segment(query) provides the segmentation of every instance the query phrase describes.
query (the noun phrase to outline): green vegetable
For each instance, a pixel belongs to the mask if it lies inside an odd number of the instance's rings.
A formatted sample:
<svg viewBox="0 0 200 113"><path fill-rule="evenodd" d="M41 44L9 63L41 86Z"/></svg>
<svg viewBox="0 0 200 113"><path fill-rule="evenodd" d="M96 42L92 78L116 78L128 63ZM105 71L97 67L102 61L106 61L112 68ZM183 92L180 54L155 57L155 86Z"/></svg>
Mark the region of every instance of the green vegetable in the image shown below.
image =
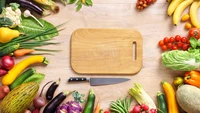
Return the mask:
<svg viewBox="0 0 200 113"><path fill-rule="evenodd" d="M8 27L12 25L13 25L13 23L11 19L6 17L0 17L0 27Z"/></svg>
<svg viewBox="0 0 200 113"><path fill-rule="evenodd" d="M19 48L20 44L18 43L19 44L10 45L9 47L5 47L1 50L0 51L0 57L2 57L3 56L11 53Z"/></svg>
<svg viewBox="0 0 200 113"><path fill-rule="evenodd" d="M159 91L157 94L157 96L158 108L157 112L160 113L168 113L167 102L165 96L162 92Z"/></svg>
<svg viewBox="0 0 200 113"><path fill-rule="evenodd" d="M84 109L83 113L93 113L94 109L95 99L95 95L93 90L91 89L89 94L88 97L87 102Z"/></svg>
<svg viewBox="0 0 200 113"><path fill-rule="evenodd" d="M185 111L189 113L200 113L200 105L199 107L200 101L200 89L197 87L190 85L181 85L176 92L176 99L181 108Z"/></svg>
<svg viewBox="0 0 200 113"><path fill-rule="evenodd" d="M51 30L52 33L45 35L44 35L34 38L39 41L45 40L49 40L56 36L58 36L58 32L56 28L54 27L55 26L45 20L40 18L40 19L37 20L44 26L42 27L39 25L37 21L34 21L36 20L30 17L26 18L23 15L22 17L22 22L18 27L18 31L29 35L32 35L47 31L48 29L55 28Z"/></svg>
<svg viewBox="0 0 200 113"><path fill-rule="evenodd" d="M173 50L174 51L169 51L162 54L162 64L165 66L174 70L187 71L195 70L199 68L200 62L200 52L198 50L194 50L189 52L189 51Z"/></svg>
<svg viewBox="0 0 200 113"><path fill-rule="evenodd" d="M124 99L123 100L119 99L116 101L112 101L110 105L111 106L110 109L112 111L115 113L129 113L130 103L131 105L131 99L127 97Z"/></svg>
<svg viewBox="0 0 200 113"><path fill-rule="evenodd" d="M33 68L30 68L26 70L20 75L19 74L19 78L18 76L13 83L9 86L11 90L23 83L24 79L25 80L36 72L37 71Z"/></svg>
<svg viewBox="0 0 200 113"><path fill-rule="evenodd" d="M79 91L76 91L72 92L72 94L73 98L74 96L74 101L81 103L84 103L85 102L84 97L85 95L78 92Z"/></svg>
<svg viewBox="0 0 200 113"><path fill-rule="evenodd" d="M156 109L156 106L153 100L152 99L145 91L139 84L135 83L133 84L136 86L129 89L129 94L136 99L136 101L140 104L145 104L149 106L149 109Z"/></svg>
<svg viewBox="0 0 200 113"><path fill-rule="evenodd" d="M0 15L2 13L3 9L6 5L6 0L0 0Z"/></svg>
<svg viewBox="0 0 200 113"><path fill-rule="evenodd" d="M44 79L45 75L41 73L35 73L23 81L23 83L31 82L35 82L39 83Z"/></svg>
<svg viewBox="0 0 200 113"><path fill-rule="evenodd" d="M24 110L28 108L31 104L37 93L39 89L39 84L35 82L30 82L28 83L24 83L14 89L7 94L1 102L0 105L0 113L24 113Z"/></svg>

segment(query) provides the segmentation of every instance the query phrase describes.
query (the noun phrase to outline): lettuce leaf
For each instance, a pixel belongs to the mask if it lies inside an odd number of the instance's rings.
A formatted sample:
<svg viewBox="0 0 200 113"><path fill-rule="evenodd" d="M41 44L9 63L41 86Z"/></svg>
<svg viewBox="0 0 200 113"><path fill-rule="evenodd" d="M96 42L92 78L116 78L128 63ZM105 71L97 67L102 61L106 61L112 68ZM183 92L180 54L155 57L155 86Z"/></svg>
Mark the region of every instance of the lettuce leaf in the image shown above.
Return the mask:
<svg viewBox="0 0 200 113"><path fill-rule="evenodd" d="M198 49L194 50L189 52L190 51L175 50L166 52L162 54L162 64L165 66L174 70L187 71L195 70L199 69L200 63L200 53Z"/></svg>
<svg viewBox="0 0 200 113"><path fill-rule="evenodd" d="M42 32L50 28L51 28L55 27L54 25L50 23L45 20L41 19L37 19L43 24L43 27L40 26L33 18L29 17L27 18L22 16L22 22L18 27L17 29L21 32L29 35L35 34L41 32ZM45 40L49 40L56 36L58 36L58 29L57 31L56 27L54 31L53 29L53 33L46 35L34 38L37 40L40 41Z"/></svg>

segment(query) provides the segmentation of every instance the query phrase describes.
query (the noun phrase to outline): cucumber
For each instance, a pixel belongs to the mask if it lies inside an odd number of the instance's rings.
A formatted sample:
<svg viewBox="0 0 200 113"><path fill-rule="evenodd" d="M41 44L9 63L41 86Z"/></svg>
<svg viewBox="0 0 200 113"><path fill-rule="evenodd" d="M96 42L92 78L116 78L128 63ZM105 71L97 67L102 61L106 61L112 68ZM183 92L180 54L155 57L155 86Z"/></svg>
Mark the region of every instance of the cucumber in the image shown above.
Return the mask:
<svg viewBox="0 0 200 113"><path fill-rule="evenodd" d="M5 56L3 55L9 54L16 50L20 47L20 46L19 42L18 44L11 45L7 47L4 47L4 48L0 50L0 57Z"/></svg>
<svg viewBox="0 0 200 113"><path fill-rule="evenodd" d="M15 88L8 93L1 102L0 105L0 113L24 113L24 110L28 108L31 104L37 93L39 89L39 84L35 82L30 82L28 83L24 83Z"/></svg>
<svg viewBox="0 0 200 113"><path fill-rule="evenodd" d="M19 77L17 77L13 83L8 87L10 87L10 91L11 90L23 83L24 81L25 80L36 72L36 70L32 68L30 68L28 69L22 73Z"/></svg>
<svg viewBox="0 0 200 113"><path fill-rule="evenodd" d="M158 107L157 113L168 113L167 103L166 100L165 95L161 92L160 91L157 93L157 97Z"/></svg>
<svg viewBox="0 0 200 113"><path fill-rule="evenodd" d="M29 77L25 80L24 79L23 83L31 82L35 82L39 83L44 79L45 75L41 73L35 73Z"/></svg>
<svg viewBox="0 0 200 113"><path fill-rule="evenodd" d="M6 0L0 0L0 15L2 13L3 9L6 5Z"/></svg>
<svg viewBox="0 0 200 113"><path fill-rule="evenodd" d="M83 113L93 113L94 109L95 99L95 95L93 90L91 89L89 94L88 97L87 102L84 109Z"/></svg>

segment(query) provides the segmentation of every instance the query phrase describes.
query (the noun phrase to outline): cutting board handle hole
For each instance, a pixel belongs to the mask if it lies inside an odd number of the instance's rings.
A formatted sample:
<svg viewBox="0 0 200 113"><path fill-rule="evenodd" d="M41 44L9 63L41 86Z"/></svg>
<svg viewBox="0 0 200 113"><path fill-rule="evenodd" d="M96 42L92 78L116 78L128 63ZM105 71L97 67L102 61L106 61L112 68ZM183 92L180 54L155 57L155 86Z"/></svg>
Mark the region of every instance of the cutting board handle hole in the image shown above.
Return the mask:
<svg viewBox="0 0 200 113"><path fill-rule="evenodd" d="M136 60L136 49L137 45L136 47L136 42L133 42L133 60Z"/></svg>

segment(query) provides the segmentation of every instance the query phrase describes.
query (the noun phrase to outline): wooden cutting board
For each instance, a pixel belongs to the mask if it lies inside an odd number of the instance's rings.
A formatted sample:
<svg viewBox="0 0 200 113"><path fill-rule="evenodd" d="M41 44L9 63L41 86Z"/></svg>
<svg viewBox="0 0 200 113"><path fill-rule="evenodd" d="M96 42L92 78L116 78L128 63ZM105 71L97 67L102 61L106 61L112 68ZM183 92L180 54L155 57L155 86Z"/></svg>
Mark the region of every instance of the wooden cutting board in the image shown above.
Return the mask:
<svg viewBox="0 0 200 113"><path fill-rule="evenodd" d="M82 74L134 74L140 71L140 70L142 66L142 38L141 34L137 31L132 29L88 29L84 28L86 29L78 29L73 32L71 39L71 66L73 70L77 73Z"/></svg>

